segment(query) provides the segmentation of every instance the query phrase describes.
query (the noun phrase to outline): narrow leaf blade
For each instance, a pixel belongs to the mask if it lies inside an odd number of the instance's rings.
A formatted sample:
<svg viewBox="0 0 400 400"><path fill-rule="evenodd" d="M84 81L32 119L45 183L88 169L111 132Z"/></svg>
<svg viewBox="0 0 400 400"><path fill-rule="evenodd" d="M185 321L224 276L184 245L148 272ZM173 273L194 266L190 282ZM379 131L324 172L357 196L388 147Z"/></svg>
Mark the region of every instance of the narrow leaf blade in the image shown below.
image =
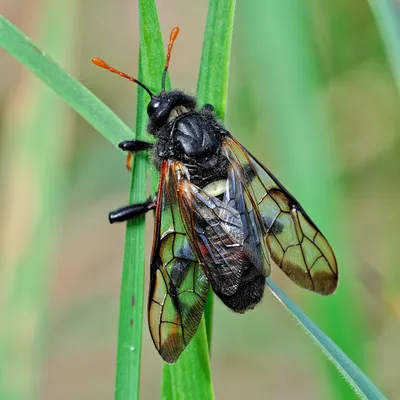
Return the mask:
<svg viewBox="0 0 400 400"><path fill-rule="evenodd" d="M336 367L360 398L371 400L382 400L386 398L378 389L375 385L347 356L319 327L315 325L311 319L278 287L272 279L267 278L266 283L271 292L279 301L292 315L295 318L328 358Z"/></svg>
<svg viewBox="0 0 400 400"><path fill-rule="evenodd" d="M379 1L373 0L369 0L368 2L375 17L376 23L381 34L388 58L398 90L400 91L400 34L399 11L399 5L391 0L383 0Z"/></svg>
<svg viewBox="0 0 400 400"><path fill-rule="evenodd" d="M40 47L15 27L12 23L2 16L0 16L0 46L2 47L34 73L45 83L65 100L73 109L115 146L120 142L125 139L133 137L132 130L121 120L100 100L95 95L63 69L47 54L39 48Z"/></svg>

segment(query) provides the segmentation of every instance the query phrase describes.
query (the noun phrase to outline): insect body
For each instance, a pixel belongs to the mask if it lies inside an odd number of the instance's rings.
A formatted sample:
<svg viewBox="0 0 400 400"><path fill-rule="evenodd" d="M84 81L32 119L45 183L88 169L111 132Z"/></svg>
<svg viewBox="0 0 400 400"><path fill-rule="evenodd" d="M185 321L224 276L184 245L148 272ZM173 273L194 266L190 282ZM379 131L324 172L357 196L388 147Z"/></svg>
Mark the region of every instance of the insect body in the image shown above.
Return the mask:
<svg viewBox="0 0 400 400"><path fill-rule="evenodd" d="M265 279L270 273L271 259L293 281L302 287L324 295L331 294L337 286L338 272L335 257L329 244L296 200L265 167L260 164L226 129L218 120L209 104L198 109L195 98L180 91L164 91L166 74L173 42L177 34L176 28L172 31L162 82L162 91L156 95L140 82L110 67L100 59L92 60L97 64L138 83L148 92L151 98L147 108L149 118L148 132L156 138L154 145L134 140L123 141L119 148L131 152L153 149L153 162L160 173L158 193L155 198L145 203L127 206L110 213L110 222L125 221L155 208L155 223L151 267L148 312L149 327L155 345L165 362L174 363L193 337L199 325L210 285L218 297L232 310L241 313L253 308L261 301L265 286Z"/></svg>

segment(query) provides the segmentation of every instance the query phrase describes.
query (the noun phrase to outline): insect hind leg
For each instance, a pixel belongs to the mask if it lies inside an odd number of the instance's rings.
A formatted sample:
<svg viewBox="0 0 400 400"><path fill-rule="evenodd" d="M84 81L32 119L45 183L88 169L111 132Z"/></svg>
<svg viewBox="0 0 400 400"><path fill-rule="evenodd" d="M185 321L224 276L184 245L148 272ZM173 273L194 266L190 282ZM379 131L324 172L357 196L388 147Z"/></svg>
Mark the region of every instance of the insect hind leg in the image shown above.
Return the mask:
<svg viewBox="0 0 400 400"><path fill-rule="evenodd" d="M108 218L111 224L118 222L123 222L128 221L136 217L143 215L156 207L156 203L157 196L143 203L134 204L123 207L110 212Z"/></svg>

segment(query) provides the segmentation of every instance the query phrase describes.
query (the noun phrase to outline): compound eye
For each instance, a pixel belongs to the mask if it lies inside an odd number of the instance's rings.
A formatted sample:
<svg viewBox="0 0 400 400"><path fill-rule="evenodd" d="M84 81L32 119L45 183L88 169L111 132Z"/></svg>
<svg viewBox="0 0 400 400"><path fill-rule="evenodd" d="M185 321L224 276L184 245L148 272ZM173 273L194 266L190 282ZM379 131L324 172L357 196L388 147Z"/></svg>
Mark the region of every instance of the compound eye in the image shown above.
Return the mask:
<svg viewBox="0 0 400 400"><path fill-rule="evenodd" d="M161 103L158 99L154 99L148 104L147 109L147 113L150 118L152 116L159 107Z"/></svg>

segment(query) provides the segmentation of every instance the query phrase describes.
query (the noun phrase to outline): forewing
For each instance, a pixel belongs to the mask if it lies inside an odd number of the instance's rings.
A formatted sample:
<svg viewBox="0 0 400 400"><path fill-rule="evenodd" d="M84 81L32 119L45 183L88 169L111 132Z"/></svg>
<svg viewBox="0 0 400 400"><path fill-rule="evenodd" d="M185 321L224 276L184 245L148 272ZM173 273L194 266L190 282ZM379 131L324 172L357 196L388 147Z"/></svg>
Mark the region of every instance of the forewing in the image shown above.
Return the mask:
<svg viewBox="0 0 400 400"><path fill-rule="evenodd" d="M216 197L207 195L202 189L191 183L188 175L185 170L176 163L176 171L179 207L182 213L186 229L191 241L196 247L196 251L207 271L214 290L218 293L231 295L236 292L241 278L244 260L241 252L243 248L243 230L239 212L221 201Z"/></svg>
<svg viewBox="0 0 400 400"><path fill-rule="evenodd" d="M222 181L223 187L220 187L219 194L224 196L222 200L209 194L204 190L191 183L188 175L183 169L175 174L178 178L177 184L180 209L183 213L187 231L193 243L197 246L196 251L206 269L214 290L218 295L231 296L236 293L241 283L246 270L255 268L266 277L268 268L264 268L264 261L259 248L263 240L253 213L248 210L243 194L242 187L230 169L228 173L228 180Z"/></svg>
<svg viewBox="0 0 400 400"><path fill-rule="evenodd" d="M330 294L336 289L338 277L337 263L333 251L325 238L308 216L298 202L268 170L263 166L241 145L233 137L229 136L224 141L224 151L231 164L237 168L244 177L247 192L257 208L259 217L262 220L266 243L272 260L297 284L302 287L324 295Z"/></svg>
<svg viewBox="0 0 400 400"><path fill-rule="evenodd" d="M170 161L164 161L161 168L155 220L155 229L151 265L148 311L149 328L154 344L165 362L174 363L193 337L200 322L208 292L209 284L202 267L192 248L185 230L180 211L178 207L174 173Z"/></svg>
<svg viewBox="0 0 400 400"><path fill-rule="evenodd" d="M246 179L243 168L239 163L231 162L228 174L227 185L223 201L230 206L235 208L239 211L242 221L244 241L244 248L252 262L252 265L262 273L266 278L270 273L270 263L267 248L264 239L265 232L262 219L258 212L257 204L253 199L250 192L247 188Z"/></svg>

